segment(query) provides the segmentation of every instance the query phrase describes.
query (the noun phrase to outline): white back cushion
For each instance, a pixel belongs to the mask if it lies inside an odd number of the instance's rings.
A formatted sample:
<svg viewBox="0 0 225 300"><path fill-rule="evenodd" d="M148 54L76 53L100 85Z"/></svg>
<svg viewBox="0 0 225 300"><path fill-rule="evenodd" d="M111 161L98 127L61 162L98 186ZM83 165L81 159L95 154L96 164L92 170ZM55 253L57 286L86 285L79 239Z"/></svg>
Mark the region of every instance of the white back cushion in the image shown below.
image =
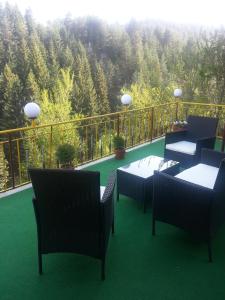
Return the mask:
<svg viewBox="0 0 225 300"><path fill-rule="evenodd" d="M170 150L187 154L192 155L194 155L196 151L196 143L194 143L186 141L182 141L178 142L169 144L166 144L166 149Z"/></svg>
<svg viewBox="0 0 225 300"><path fill-rule="evenodd" d="M183 171L175 176L176 177L192 183L200 185L208 188L213 189L218 174L219 168L218 168L204 164L199 164Z"/></svg>

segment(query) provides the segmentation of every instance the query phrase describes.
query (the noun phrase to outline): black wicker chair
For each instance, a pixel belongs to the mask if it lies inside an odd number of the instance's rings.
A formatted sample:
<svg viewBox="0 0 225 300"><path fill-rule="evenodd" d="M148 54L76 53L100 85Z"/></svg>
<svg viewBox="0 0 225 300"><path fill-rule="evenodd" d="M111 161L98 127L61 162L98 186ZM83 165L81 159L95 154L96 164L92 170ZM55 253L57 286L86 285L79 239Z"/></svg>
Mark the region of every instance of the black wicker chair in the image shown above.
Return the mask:
<svg viewBox="0 0 225 300"><path fill-rule="evenodd" d="M175 132L167 133L165 137L165 147L164 156L165 158L180 162L182 167L188 167L196 164L200 161L201 151L202 148L206 148L213 149L214 147L216 136L216 131L218 123L218 118L205 117L199 116L189 116L187 120L187 125L185 129L181 131Z"/></svg>
<svg viewBox="0 0 225 300"><path fill-rule="evenodd" d="M98 172L58 169L30 169L29 171L35 195L33 202L36 217L38 240L38 250L39 272L42 275L42 254L65 252L76 253L93 257L101 260L101 276L104 281L105 275L105 260L110 231L114 232L114 204L113 195L115 183L115 173L110 176L106 187L102 196L103 188L100 192L100 173Z"/></svg>
<svg viewBox="0 0 225 300"><path fill-rule="evenodd" d="M225 153L220 152L207 149L202 149L201 162L197 165L178 174L174 177L167 174L156 171L154 176L153 189L153 213L152 234L155 235L155 222L156 220L177 226L192 233L202 240L208 242L208 251L209 261L212 261L211 240L219 227L225 220L225 203L224 199L225 191ZM203 174L199 178L198 173L200 169L203 170ZM197 181L198 184L193 183ZM186 178L185 180L180 178Z"/></svg>

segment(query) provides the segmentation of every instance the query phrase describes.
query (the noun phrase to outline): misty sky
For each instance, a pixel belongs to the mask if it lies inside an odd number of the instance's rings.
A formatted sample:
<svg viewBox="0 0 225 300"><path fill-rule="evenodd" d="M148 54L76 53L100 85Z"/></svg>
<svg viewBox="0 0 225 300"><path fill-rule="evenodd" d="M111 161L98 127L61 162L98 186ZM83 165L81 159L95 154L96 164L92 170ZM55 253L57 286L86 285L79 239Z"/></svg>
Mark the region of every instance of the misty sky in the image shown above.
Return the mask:
<svg viewBox="0 0 225 300"><path fill-rule="evenodd" d="M225 0L206 1L201 0L140 0L136 1L132 0L113 0L109 1L105 0L27 0L7 0L11 4L17 4L17 5L23 14L27 8L30 8L36 21L43 23L59 18L63 18L69 13L72 17L85 16L89 15L93 16L97 16L110 23L114 22L118 22L122 24L127 23L130 19L143 20L148 19L169 21L174 23L197 24L217 27L225 24Z"/></svg>

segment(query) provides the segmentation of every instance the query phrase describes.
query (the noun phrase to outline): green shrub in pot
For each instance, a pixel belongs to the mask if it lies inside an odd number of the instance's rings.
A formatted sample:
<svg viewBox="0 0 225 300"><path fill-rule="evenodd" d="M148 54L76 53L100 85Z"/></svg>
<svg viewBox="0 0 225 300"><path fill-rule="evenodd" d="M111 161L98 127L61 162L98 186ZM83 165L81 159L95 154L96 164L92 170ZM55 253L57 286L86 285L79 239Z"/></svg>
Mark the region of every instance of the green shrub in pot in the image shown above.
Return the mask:
<svg viewBox="0 0 225 300"><path fill-rule="evenodd" d="M115 154L115 158L118 159L123 159L125 155L125 139L121 136L114 136L113 139L114 150Z"/></svg>
<svg viewBox="0 0 225 300"><path fill-rule="evenodd" d="M75 159L76 151L75 147L73 145L65 143L58 146L56 152L56 158L57 160L60 164L62 168L68 168L73 167L73 160Z"/></svg>

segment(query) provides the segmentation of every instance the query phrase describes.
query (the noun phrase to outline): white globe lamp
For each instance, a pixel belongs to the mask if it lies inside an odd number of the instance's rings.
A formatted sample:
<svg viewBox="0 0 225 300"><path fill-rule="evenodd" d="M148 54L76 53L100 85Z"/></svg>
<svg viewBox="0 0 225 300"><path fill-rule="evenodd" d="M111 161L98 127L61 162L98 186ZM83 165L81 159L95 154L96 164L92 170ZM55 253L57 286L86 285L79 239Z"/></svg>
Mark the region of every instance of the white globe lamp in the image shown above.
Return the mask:
<svg viewBox="0 0 225 300"><path fill-rule="evenodd" d="M174 90L174 97L178 98L182 96L182 89L178 88Z"/></svg>
<svg viewBox="0 0 225 300"><path fill-rule="evenodd" d="M132 100L132 97L130 95L126 94L124 94L121 98L121 102L123 105L127 105L127 106L131 104Z"/></svg>
<svg viewBox="0 0 225 300"><path fill-rule="evenodd" d="M27 103L24 108L24 112L27 117L32 120L32 126L36 125L35 124L34 121L38 116L40 113L40 107L34 102L29 102L31 103Z"/></svg>

